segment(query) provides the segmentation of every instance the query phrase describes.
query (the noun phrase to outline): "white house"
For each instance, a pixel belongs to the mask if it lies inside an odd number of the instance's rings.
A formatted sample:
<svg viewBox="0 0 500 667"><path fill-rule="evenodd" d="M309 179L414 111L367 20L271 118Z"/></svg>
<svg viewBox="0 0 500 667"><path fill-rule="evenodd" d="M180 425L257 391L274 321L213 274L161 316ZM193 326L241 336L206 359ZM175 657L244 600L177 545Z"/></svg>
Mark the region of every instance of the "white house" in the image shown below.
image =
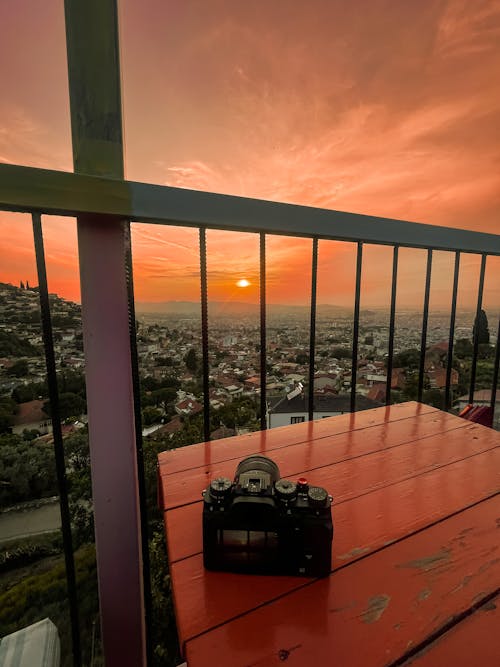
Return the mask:
<svg viewBox="0 0 500 667"><path fill-rule="evenodd" d="M277 398L270 404L267 415L267 428L273 428L308 421L308 396L304 393L289 399L285 396ZM313 407L313 420L339 415L350 412L350 395L319 394L314 396ZM381 404L366 397L356 395L356 410L362 410L380 407Z"/></svg>

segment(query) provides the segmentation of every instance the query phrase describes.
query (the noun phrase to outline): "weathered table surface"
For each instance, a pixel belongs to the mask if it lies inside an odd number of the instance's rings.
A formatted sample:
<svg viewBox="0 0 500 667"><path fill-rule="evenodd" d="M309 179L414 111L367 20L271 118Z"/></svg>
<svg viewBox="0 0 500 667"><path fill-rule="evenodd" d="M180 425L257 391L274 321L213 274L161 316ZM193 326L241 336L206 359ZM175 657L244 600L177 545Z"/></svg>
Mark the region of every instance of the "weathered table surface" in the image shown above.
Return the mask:
<svg viewBox="0 0 500 667"><path fill-rule="evenodd" d="M160 454L160 497L164 512L176 616L182 650L189 667L263 667L281 664L307 666L370 667L390 665L440 666L500 665L500 433L427 406L412 402L200 444ZM240 575L205 571L202 564L201 493L210 478L221 475L233 477L238 460L253 453L267 454L278 463L283 477L307 476L309 483L326 487L333 495L334 534L331 575L323 579Z"/></svg>

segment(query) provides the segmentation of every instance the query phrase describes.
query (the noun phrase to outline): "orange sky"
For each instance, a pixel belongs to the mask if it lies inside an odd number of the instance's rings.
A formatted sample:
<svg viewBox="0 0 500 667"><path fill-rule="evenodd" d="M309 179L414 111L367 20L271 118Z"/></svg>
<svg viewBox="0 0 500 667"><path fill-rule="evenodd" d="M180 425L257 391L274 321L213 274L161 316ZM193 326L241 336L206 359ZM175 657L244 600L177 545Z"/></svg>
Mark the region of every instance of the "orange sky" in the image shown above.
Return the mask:
<svg viewBox="0 0 500 667"><path fill-rule="evenodd" d="M130 179L324 207L498 233L500 206L500 89L500 4L494 1L426 0L415 2L396 0L303 0L119 0L120 15L126 172ZM0 161L58 169L72 169L62 0L19 0L0 4ZM133 225L137 299L144 301L199 298L197 235L194 230ZM210 299L257 300L258 238L212 232L208 235ZM270 238L268 300L272 302L307 303L310 278L310 240ZM45 224L50 289L78 300L75 223L48 218ZM34 279L29 221L22 216L0 213L0 280ZM320 243L318 301L348 305L352 302L353 250L350 244ZM387 305L391 264L388 250L368 251L363 295L366 305ZM423 252L406 251L401 260L401 305L420 305L423 288ZM450 291L450 258L438 254L433 285L434 303L444 306ZM465 258L460 297L463 306L474 304L478 258ZM493 260L488 265L486 301L499 309L499 261ZM248 289L234 287L241 276L253 282Z"/></svg>

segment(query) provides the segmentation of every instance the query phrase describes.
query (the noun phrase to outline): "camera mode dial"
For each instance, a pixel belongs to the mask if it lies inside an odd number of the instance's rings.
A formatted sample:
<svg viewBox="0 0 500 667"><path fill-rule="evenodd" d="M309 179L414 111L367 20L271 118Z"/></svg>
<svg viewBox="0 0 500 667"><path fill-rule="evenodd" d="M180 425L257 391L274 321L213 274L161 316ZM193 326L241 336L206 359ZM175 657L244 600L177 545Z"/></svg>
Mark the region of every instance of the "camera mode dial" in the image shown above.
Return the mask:
<svg viewBox="0 0 500 667"><path fill-rule="evenodd" d="M210 494L215 497L220 498L226 497L231 492L232 483L230 479L225 477L219 477L212 480L210 484Z"/></svg>
<svg viewBox="0 0 500 667"><path fill-rule="evenodd" d="M297 485L293 482L289 480L284 479L280 479L275 483L275 487L276 495L282 500L289 501L295 498L297 494Z"/></svg>
<svg viewBox="0 0 500 667"><path fill-rule="evenodd" d="M308 499L311 506L316 507L324 507L328 499L328 493L325 489L321 487L311 486L308 491Z"/></svg>

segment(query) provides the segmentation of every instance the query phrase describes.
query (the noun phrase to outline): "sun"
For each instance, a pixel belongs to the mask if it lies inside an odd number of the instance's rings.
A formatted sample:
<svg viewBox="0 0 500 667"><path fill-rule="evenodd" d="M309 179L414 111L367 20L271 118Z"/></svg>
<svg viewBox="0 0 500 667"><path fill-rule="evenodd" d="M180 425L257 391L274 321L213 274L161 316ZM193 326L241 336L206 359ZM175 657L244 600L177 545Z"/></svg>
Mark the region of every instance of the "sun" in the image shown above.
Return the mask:
<svg viewBox="0 0 500 667"><path fill-rule="evenodd" d="M236 282L236 284L237 286L242 288L250 286L250 282L248 280L244 279L241 279Z"/></svg>

